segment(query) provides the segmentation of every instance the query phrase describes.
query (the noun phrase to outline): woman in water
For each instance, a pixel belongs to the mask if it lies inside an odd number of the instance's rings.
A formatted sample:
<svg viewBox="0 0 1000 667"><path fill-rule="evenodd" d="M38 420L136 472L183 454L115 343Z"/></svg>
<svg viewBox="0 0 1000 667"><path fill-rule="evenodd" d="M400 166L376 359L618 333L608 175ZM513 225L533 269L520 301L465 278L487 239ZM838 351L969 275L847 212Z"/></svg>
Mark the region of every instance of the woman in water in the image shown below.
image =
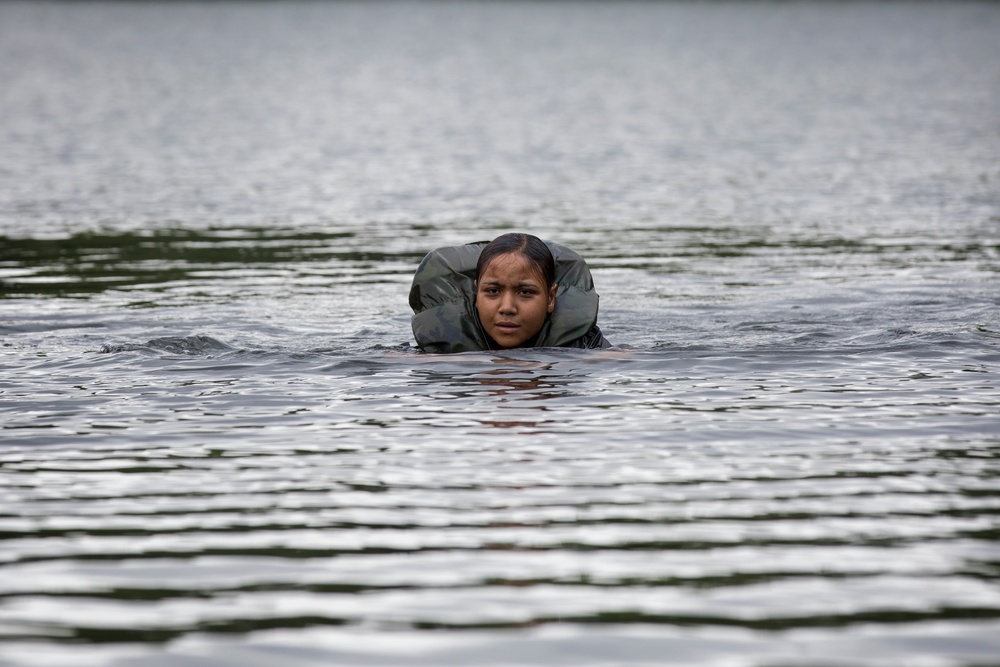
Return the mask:
<svg viewBox="0 0 1000 667"><path fill-rule="evenodd" d="M565 247L527 234L508 233L490 242L441 248L432 251L423 259L414 277L409 299L413 311L412 326L417 345L424 351L442 353L535 347L611 348L596 323L599 299L588 267L582 257Z"/></svg>

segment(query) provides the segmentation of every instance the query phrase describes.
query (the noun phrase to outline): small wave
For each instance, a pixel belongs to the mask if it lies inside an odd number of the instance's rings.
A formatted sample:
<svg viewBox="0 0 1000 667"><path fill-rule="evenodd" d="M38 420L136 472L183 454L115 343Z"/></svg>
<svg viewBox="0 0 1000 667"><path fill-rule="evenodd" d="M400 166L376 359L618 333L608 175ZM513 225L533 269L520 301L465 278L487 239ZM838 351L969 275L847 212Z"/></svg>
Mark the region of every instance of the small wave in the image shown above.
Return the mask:
<svg viewBox="0 0 1000 667"><path fill-rule="evenodd" d="M394 345L378 344L368 347L367 351L375 353L380 353L384 352L391 353L414 353L419 352L419 348L412 345L408 342L404 342Z"/></svg>
<svg viewBox="0 0 1000 667"><path fill-rule="evenodd" d="M212 337L204 335L197 335L184 337L166 337L156 338L141 344L135 343L107 343L101 346L100 353L113 353L134 351L157 352L164 352L172 354L198 355L211 352L234 351L232 347Z"/></svg>

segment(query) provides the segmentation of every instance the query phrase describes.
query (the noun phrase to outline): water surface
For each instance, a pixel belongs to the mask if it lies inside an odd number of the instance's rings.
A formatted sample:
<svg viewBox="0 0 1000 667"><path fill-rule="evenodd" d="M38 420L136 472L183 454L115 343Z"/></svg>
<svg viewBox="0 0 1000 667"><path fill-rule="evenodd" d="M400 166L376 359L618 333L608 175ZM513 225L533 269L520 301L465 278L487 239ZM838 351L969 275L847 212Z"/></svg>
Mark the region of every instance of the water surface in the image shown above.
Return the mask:
<svg viewBox="0 0 1000 667"><path fill-rule="evenodd" d="M991 3L501 2L4 3L0 3L0 414L0 663L18 665L871 665L994 665L1000 655L1000 550L998 546L1000 427L1000 8ZM422 355L413 348L406 299L413 269L432 247L488 239L513 229L570 245L589 260L602 300L600 325L620 351L525 350L500 354Z"/></svg>

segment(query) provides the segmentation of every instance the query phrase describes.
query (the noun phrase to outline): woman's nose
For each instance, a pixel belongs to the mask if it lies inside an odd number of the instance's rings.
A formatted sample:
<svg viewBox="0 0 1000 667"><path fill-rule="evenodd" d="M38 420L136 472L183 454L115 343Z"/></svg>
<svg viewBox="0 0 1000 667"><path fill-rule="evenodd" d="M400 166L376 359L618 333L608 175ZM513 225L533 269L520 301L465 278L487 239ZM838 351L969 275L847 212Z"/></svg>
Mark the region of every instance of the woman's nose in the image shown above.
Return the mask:
<svg viewBox="0 0 1000 667"><path fill-rule="evenodd" d="M500 306L500 312L505 313L513 313L516 311L514 299L512 295L506 294L502 296Z"/></svg>

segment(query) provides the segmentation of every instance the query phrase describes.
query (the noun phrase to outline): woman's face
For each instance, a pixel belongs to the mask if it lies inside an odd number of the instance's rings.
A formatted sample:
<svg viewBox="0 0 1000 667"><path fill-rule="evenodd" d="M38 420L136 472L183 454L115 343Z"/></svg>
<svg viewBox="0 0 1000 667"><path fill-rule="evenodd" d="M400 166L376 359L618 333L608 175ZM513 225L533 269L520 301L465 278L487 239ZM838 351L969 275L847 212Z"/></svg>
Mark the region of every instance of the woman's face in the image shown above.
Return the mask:
<svg viewBox="0 0 1000 667"><path fill-rule="evenodd" d="M554 309L557 285L547 289L544 278L523 254L516 252L496 256L487 266L476 283L476 307L483 326L488 334L504 349L519 347L536 335L541 328L547 316Z"/></svg>

